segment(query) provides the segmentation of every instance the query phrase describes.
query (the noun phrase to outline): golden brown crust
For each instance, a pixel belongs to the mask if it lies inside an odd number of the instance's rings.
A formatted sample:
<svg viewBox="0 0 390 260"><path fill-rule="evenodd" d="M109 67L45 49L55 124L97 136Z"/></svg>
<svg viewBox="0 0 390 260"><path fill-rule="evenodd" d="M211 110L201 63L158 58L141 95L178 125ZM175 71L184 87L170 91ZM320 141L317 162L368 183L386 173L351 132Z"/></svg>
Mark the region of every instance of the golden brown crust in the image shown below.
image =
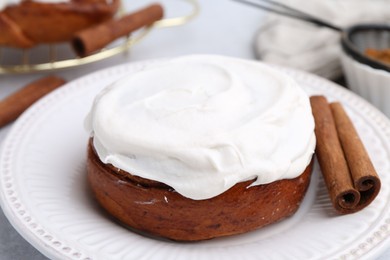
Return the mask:
<svg viewBox="0 0 390 260"><path fill-rule="evenodd" d="M107 20L113 16L118 8L119 0L113 0L111 4L107 4L106 0L72 0L68 3L45 3L29 1L24 1L17 5L10 5L0 12L0 31L5 33L0 34L0 45L4 45L21 48L28 48L40 43L51 43L69 41L76 32Z"/></svg>
<svg viewBox="0 0 390 260"><path fill-rule="evenodd" d="M197 241L247 232L275 222L292 215L298 208L307 190L310 180L312 165L311 163L298 178L277 181L270 184L248 187L252 181L243 182L237 184L227 191L220 195L206 200L193 200L182 196L167 185L137 177L102 163L96 154L90 141L88 148L88 160L87 164L88 180L98 202L112 215L128 226L154 235L181 241Z"/></svg>

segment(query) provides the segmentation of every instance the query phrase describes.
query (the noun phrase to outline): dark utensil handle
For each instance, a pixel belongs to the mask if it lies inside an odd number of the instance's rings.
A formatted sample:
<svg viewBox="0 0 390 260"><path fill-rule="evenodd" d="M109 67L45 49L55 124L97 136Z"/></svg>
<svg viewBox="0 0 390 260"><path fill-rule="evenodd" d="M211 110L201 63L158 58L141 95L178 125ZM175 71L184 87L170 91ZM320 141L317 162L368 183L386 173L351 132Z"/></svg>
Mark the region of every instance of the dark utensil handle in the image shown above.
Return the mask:
<svg viewBox="0 0 390 260"><path fill-rule="evenodd" d="M246 0L233 0L235 1L268 11L293 18L308 22L317 25L341 32L343 29L319 18L306 13L299 10L275 1L269 0L257 0L257 2L250 1Z"/></svg>

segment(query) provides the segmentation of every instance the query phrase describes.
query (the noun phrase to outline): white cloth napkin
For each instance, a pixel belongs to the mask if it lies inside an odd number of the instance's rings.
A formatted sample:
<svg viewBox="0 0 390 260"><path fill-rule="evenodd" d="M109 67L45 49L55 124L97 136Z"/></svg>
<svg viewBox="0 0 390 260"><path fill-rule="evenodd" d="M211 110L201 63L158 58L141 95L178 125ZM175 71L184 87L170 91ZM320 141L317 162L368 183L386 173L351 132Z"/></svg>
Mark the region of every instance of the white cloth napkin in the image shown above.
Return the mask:
<svg viewBox="0 0 390 260"><path fill-rule="evenodd" d="M341 75L341 67L339 59L341 48L339 40L341 33L325 28L321 27L297 20L284 17L270 13L267 17L265 23L261 26L255 38L255 51L258 58L268 62L286 66L293 67L311 72L321 76L333 79ZM390 23L390 0L313 0L309 1L305 0L280 0L278 1L332 23L343 28L356 24L372 22Z"/></svg>

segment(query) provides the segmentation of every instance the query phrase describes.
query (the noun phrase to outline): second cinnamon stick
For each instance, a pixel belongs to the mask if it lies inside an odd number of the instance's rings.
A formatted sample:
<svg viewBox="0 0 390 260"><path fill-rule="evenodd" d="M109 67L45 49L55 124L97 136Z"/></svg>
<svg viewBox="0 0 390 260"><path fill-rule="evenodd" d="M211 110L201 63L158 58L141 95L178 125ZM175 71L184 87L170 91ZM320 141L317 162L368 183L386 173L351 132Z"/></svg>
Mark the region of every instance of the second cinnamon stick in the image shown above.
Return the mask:
<svg viewBox="0 0 390 260"><path fill-rule="evenodd" d="M1 127L13 121L31 105L39 99L50 92L67 82L63 79L55 76L49 76L37 80L30 83L18 91L5 98L4 100L0 101L0 127Z"/></svg>
<svg viewBox="0 0 390 260"><path fill-rule="evenodd" d="M73 48L78 55L82 57L86 56L104 47L119 37L125 36L134 31L142 27L150 25L163 17L163 7L159 4L153 4L134 13L125 16L117 20L113 20L82 31L77 34L72 41Z"/></svg>
<svg viewBox="0 0 390 260"><path fill-rule="evenodd" d="M329 104L324 96L314 96L310 98L313 114L315 121L315 132L317 139L316 151L321 170L330 195L331 200L335 209L340 213L344 214L353 213L362 209L371 203L380 191L381 183L367 152L351 120L348 116L341 104L337 102Z"/></svg>
<svg viewBox="0 0 390 260"><path fill-rule="evenodd" d="M316 151L318 161L320 165L323 176L328 189L333 206L339 213L348 213L355 210L354 209L360 201L360 193L354 188L352 179L350 175L348 165L343 152L341 144L339 140L336 127L330 107L325 97L321 96L312 96L310 99L312 110L315 121L315 132L317 140Z"/></svg>
<svg viewBox="0 0 390 260"><path fill-rule="evenodd" d="M363 208L373 201L379 192L381 185L380 180L364 146L352 122L340 103L336 102L330 104L339 139L343 149L346 160L347 160L354 187L360 192L361 198L355 209L356 211Z"/></svg>

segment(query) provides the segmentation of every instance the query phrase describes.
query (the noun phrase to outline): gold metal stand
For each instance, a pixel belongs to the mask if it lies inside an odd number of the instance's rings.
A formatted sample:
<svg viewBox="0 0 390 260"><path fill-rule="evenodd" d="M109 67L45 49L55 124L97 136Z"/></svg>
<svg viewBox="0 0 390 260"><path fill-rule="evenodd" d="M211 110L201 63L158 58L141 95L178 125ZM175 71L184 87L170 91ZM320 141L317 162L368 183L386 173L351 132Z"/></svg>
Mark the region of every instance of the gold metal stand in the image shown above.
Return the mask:
<svg viewBox="0 0 390 260"><path fill-rule="evenodd" d="M81 58L76 56L73 52L68 49L66 52L67 57L59 58L59 50L67 47L63 44L44 45L44 48L47 55L38 55L41 56L48 56L47 60L43 62L34 62L32 58L33 54L38 51L33 49L29 50L20 50L12 49L13 54L19 57L16 64L7 64L4 60L16 60L13 58L5 57L7 50L11 50L11 48L0 47L0 74L18 74L36 72L52 71L60 69L69 68L87 64L106 59L116 55L120 53L128 51L132 46L140 41L153 30L159 28L171 27L183 25L195 17L196 17L199 12L199 5L197 0L182 0L192 5L192 10L190 14L178 17L164 19L156 22L151 26L141 30L134 37L125 37L112 44L96 53L86 57ZM39 51L42 51L42 48Z"/></svg>

